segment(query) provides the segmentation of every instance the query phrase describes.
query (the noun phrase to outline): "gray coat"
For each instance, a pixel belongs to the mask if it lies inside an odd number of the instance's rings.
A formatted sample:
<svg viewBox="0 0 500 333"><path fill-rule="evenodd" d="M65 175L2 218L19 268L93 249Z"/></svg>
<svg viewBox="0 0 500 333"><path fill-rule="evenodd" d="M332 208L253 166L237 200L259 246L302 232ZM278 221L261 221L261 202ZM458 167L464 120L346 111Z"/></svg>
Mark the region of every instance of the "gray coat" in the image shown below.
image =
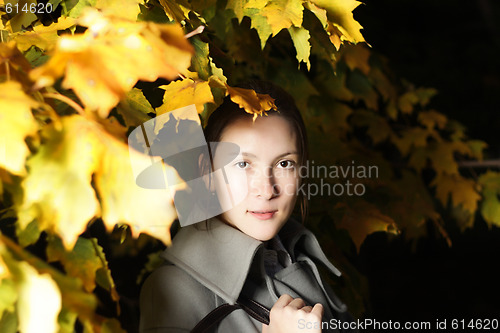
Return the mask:
<svg viewBox="0 0 500 333"><path fill-rule="evenodd" d="M289 220L279 233L280 238L292 258L293 263L271 277L265 273L263 256L264 244L225 224L216 218L208 220L208 231L202 223L181 228L170 246L161 256L167 261L149 276L142 287L140 299L140 333L188 332L207 314L220 305L226 303L235 304L241 292L270 309L280 296L285 293L303 299L308 305L323 304L325 311L323 318L324 323L336 317L343 321L349 318L345 307L321 279L315 262L323 265L330 271L340 277L340 272L327 259L314 235L293 219ZM261 332L261 323L251 317L244 310L236 310L222 320L215 332ZM323 332L334 332L323 326Z"/></svg>

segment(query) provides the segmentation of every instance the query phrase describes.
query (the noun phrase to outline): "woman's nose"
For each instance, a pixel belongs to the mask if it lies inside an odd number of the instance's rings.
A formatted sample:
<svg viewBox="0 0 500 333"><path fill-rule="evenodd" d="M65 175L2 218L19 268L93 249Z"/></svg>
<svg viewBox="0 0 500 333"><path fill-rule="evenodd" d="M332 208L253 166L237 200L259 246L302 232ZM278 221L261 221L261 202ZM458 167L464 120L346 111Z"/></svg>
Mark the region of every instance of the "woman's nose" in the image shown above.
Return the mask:
<svg viewBox="0 0 500 333"><path fill-rule="evenodd" d="M271 173L261 173L261 174L253 176L250 185L253 192L256 196L268 200L278 195L279 193L277 186L275 182L274 177Z"/></svg>

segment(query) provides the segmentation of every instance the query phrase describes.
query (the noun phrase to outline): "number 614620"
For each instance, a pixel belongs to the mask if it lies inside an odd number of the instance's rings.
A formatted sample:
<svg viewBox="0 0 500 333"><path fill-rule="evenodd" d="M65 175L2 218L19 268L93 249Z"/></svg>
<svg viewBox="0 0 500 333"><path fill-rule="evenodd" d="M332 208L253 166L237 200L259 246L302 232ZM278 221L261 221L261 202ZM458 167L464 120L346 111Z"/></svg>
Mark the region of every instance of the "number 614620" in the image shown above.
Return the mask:
<svg viewBox="0 0 500 333"><path fill-rule="evenodd" d="M40 14L47 13L51 13L53 10L53 5L50 3L32 3L30 4L24 3L24 5L19 5L19 3L11 4L13 3L6 3L5 6L5 12L8 14L14 13L15 14L22 12L25 13Z"/></svg>

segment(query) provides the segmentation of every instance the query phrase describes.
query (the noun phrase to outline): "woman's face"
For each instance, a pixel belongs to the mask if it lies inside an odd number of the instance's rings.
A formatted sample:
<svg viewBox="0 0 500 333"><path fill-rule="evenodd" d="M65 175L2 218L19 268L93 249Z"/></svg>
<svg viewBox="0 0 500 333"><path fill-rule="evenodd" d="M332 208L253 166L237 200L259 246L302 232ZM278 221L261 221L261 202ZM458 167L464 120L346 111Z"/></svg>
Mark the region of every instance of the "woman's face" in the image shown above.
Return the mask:
<svg viewBox="0 0 500 333"><path fill-rule="evenodd" d="M266 117L259 117L253 122L248 118L239 119L232 123L224 129L220 142L230 142L239 146L240 150L239 154L228 163L223 151L217 150L214 159L215 170L224 167L226 182L223 177L216 177L215 184L219 199L223 207L233 207L221 215L223 220L251 237L263 241L269 240L275 236L291 215L296 201L299 181L299 176L297 170L299 158L296 142L296 136L287 120L275 113Z"/></svg>

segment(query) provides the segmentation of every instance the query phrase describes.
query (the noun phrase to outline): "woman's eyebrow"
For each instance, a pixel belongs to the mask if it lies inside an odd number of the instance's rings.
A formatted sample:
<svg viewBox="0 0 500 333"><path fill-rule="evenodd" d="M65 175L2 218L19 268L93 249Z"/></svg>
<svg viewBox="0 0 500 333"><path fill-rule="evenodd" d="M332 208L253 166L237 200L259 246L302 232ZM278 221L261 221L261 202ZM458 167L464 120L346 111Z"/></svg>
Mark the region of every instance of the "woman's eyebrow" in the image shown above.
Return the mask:
<svg viewBox="0 0 500 333"><path fill-rule="evenodd" d="M288 152L281 154L277 156L276 155L276 159L278 159L285 156L290 155L298 155L298 153L294 151L290 152ZM247 152L241 152L241 155L247 157L251 157L255 158L258 157L254 154Z"/></svg>

